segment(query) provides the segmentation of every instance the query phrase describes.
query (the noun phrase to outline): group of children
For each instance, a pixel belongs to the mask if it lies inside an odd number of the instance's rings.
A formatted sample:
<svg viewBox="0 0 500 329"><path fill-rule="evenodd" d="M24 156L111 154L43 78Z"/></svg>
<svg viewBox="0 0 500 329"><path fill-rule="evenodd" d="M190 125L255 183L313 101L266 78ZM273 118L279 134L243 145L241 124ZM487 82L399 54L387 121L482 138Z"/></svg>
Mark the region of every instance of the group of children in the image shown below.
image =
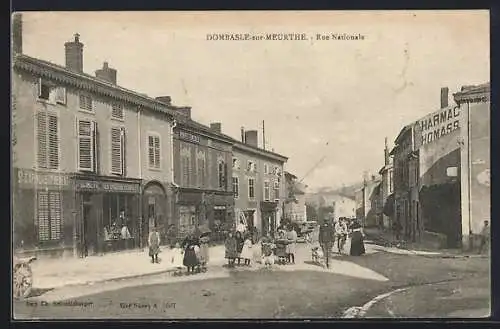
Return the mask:
<svg viewBox="0 0 500 329"><path fill-rule="evenodd" d="M228 267L234 267L237 260L237 265L241 265L241 260L243 260L245 266L250 266L252 261L255 257L255 251L253 247L252 235L249 233L243 233L240 231L236 231L235 233L231 232L228 233L228 236L225 241L225 257L228 261Z"/></svg>
<svg viewBox="0 0 500 329"><path fill-rule="evenodd" d="M174 275L181 275L183 267L187 267L187 273L192 274L206 271L209 258L209 239L206 235L198 239L191 237L184 240L182 244L177 242L171 249L172 254L171 261L171 265L175 270Z"/></svg>

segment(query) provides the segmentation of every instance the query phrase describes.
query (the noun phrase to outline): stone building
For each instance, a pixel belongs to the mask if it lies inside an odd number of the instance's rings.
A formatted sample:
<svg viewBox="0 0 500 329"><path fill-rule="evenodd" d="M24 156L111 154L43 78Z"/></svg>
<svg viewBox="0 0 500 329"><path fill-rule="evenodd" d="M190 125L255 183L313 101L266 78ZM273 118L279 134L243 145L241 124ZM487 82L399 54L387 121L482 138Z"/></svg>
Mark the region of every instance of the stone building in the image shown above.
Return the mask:
<svg viewBox="0 0 500 329"><path fill-rule="evenodd" d="M284 165L288 159L284 156L264 149L258 146L258 134L257 130L242 131L242 140L234 142L233 147L232 170L232 183L235 200L235 205L236 219L239 220L243 214L249 226L254 226L265 235L273 235L279 225L282 215L283 203L285 199L284 170Z"/></svg>
<svg viewBox="0 0 500 329"><path fill-rule="evenodd" d="M379 174L381 178L380 193L380 201L382 206L382 210L380 214L382 227L386 229L390 229L392 225L393 212L394 206L394 197L393 192L394 188L393 179L393 159L389 151L387 139L385 139L384 158L384 166L379 170Z"/></svg>
<svg viewBox="0 0 500 329"><path fill-rule="evenodd" d="M65 66L58 65L22 54L22 41L13 40L21 44L15 47L12 76L13 122L13 179L12 183L14 247L17 252L63 254L86 256L124 248L144 245L150 225L167 226L172 219L172 124L174 113L168 106L154 99L121 87L117 83L117 72L106 63L93 76L83 72L84 46L77 33L74 39L64 45L66 61ZM124 224L132 237L121 242L119 231ZM151 195L156 199L154 209L148 207ZM153 223L147 222L152 217Z"/></svg>

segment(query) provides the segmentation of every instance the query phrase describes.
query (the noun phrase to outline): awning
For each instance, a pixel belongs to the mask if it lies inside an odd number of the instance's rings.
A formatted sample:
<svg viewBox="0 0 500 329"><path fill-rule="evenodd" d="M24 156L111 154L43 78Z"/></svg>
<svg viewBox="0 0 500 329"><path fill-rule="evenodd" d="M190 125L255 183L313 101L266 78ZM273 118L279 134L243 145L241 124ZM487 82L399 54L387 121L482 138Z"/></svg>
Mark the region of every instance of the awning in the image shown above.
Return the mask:
<svg viewBox="0 0 500 329"><path fill-rule="evenodd" d="M391 193L386 199L383 210L383 214L384 214L389 217L393 216L394 214L394 206L395 198L394 193Z"/></svg>

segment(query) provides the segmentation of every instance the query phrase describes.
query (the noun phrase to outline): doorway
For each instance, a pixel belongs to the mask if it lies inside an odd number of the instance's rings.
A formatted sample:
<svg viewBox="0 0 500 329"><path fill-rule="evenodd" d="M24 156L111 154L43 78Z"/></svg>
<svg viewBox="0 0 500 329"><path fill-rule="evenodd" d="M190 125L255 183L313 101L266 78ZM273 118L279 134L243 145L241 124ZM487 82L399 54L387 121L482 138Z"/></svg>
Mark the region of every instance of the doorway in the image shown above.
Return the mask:
<svg viewBox="0 0 500 329"><path fill-rule="evenodd" d="M86 257L93 254L97 253L97 228L95 219L92 212L92 195L89 193L82 193L81 210L82 218L81 225L82 223L81 236L81 253L82 257Z"/></svg>

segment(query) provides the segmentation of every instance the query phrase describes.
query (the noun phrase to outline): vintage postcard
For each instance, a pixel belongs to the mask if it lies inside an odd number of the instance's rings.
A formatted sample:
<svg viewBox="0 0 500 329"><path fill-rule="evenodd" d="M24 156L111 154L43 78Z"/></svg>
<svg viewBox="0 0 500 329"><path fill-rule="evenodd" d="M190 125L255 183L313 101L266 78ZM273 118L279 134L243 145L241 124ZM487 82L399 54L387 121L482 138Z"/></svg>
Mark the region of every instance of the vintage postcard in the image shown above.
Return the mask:
<svg viewBox="0 0 500 329"><path fill-rule="evenodd" d="M12 271L13 317L17 320L77 319L224 319L463 318L490 317L490 36L488 11L427 11L408 11L17 12L12 15Z"/></svg>

